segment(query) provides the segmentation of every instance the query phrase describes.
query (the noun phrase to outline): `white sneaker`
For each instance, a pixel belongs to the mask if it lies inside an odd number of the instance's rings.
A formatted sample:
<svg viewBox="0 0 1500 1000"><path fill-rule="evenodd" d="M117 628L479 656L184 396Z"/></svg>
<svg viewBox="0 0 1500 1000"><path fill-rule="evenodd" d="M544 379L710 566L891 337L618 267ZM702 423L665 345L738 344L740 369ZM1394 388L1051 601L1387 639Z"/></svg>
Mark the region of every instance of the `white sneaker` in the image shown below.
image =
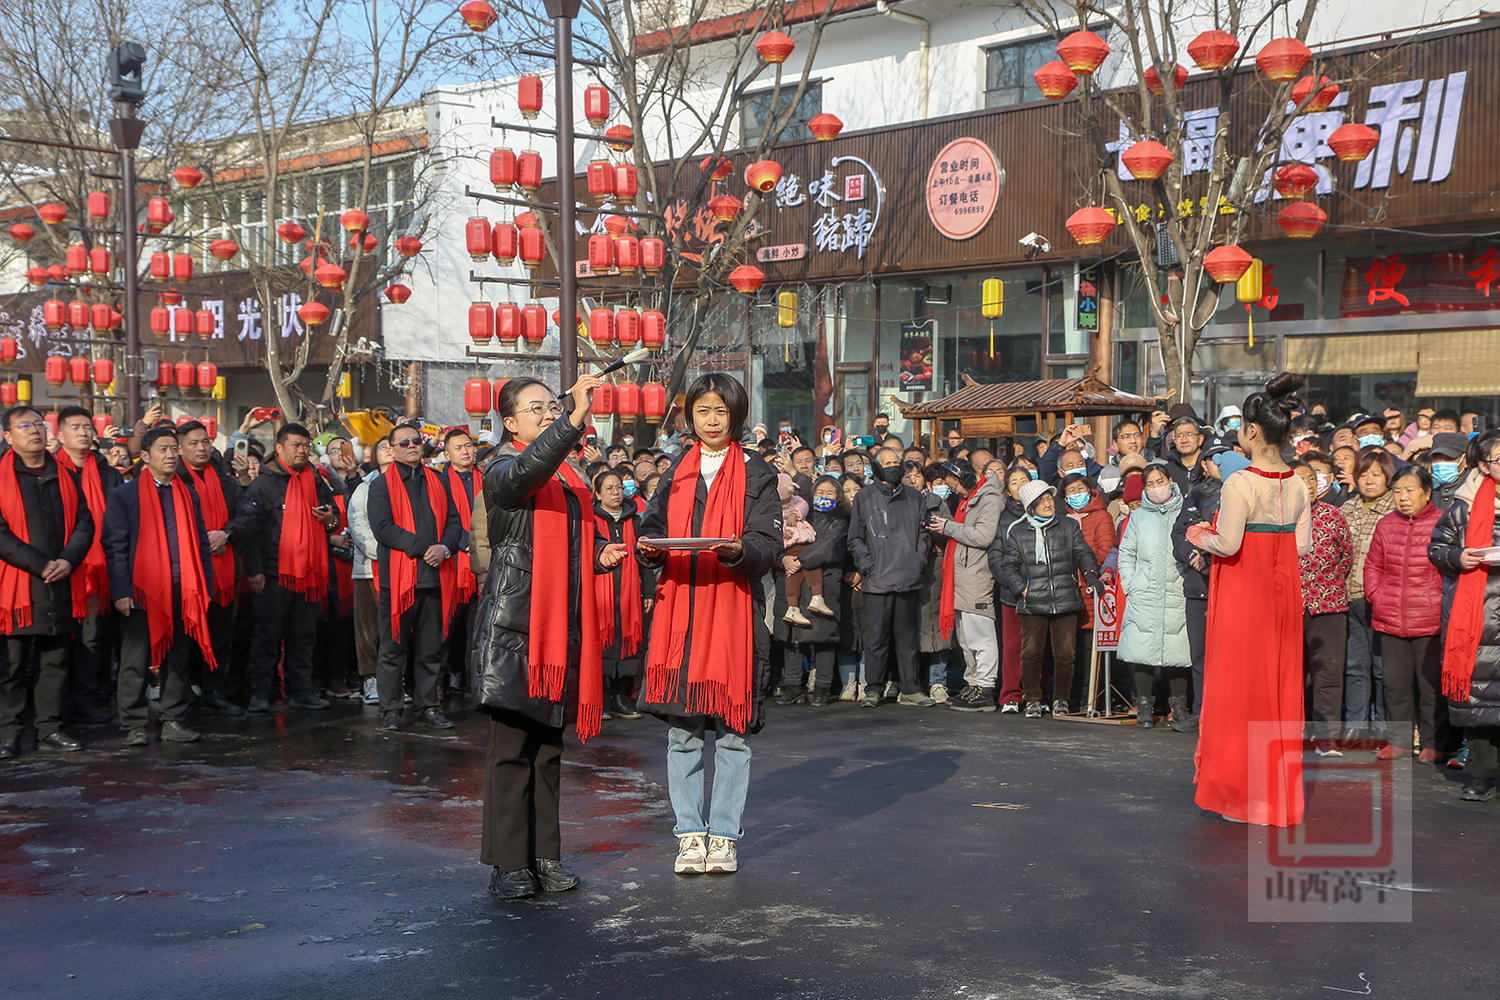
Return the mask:
<svg viewBox="0 0 1500 1000"><path fill-rule="evenodd" d="M704 835L700 834L678 835L679 847L674 864L674 872L678 874L696 874L706 871L707 848Z"/></svg>
<svg viewBox="0 0 1500 1000"><path fill-rule="evenodd" d="M949 699L949 693L945 684L934 684L930 686L929 695L933 700L939 704L947 703Z"/></svg>
<svg viewBox="0 0 1500 1000"><path fill-rule="evenodd" d="M377 687L377 682L375 676L370 676L363 679L362 686L362 702L366 705L375 705L379 704L379 697Z"/></svg>
<svg viewBox="0 0 1500 1000"><path fill-rule="evenodd" d="M708 873L732 873L737 871L737 857L736 842L728 838L720 837L709 837L708 842L708 849L704 870Z"/></svg>
<svg viewBox="0 0 1500 1000"><path fill-rule="evenodd" d="M1020 704L1016 702L1008 702L1000 705L1000 710L1001 714L1019 714L1021 710Z"/></svg>
<svg viewBox="0 0 1500 1000"><path fill-rule="evenodd" d="M859 685L857 681L849 681L843 687L839 696L839 700L845 702L851 702L859 699Z"/></svg>

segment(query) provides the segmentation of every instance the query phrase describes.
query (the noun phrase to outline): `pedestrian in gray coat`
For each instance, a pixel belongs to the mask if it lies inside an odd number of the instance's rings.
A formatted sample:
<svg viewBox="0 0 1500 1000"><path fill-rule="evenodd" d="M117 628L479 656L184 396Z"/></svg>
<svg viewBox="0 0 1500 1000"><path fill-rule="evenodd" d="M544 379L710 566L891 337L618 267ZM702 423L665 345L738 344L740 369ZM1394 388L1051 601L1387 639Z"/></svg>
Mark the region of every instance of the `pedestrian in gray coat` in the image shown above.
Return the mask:
<svg viewBox="0 0 1500 1000"><path fill-rule="evenodd" d="M948 462L943 465L945 483L961 500L951 520L936 512L929 517L928 528L947 539L943 575L941 626L946 635L956 630L968 661L964 688L950 704L951 709L968 712L996 712L995 692L999 669L999 647L994 606L995 584L987 553L997 531L1005 500L999 480L978 476L968 463Z"/></svg>

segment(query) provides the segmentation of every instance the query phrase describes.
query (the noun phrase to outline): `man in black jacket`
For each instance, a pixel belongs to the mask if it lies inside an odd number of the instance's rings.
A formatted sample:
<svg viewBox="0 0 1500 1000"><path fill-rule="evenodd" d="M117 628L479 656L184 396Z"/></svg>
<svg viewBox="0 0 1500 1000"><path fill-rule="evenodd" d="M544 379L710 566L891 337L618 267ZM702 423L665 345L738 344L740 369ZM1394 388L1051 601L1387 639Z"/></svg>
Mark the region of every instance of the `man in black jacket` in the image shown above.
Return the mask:
<svg viewBox="0 0 1500 1000"><path fill-rule="evenodd" d="M300 424L286 424L277 433L274 457L262 465L260 473L241 494L236 517L227 531L242 542L240 552L255 602L255 624L248 667L251 693L248 711L255 713L270 712L269 692L277 663L285 650L284 667L290 706L307 709L327 709L329 702L317 696L312 687L313 656L318 616L326 593L311 594L284 586L280 571L280 547L287 514L288 492L293 474L299 476L309 468L310 433ZM310 514L325 532L336 527L339 519L330 489L321 477L312 473L316 500ZM325 533L318 558L327 559Z"/></svg>
<svg viewBox="0 0 1500 1000"><path fill-rule="evenodd" d="M242 489L236 480L224 471L205 427L198 421L190 421L177 428L180 457L176 475L194 489L198 495L216 571L232 570L228 580L215 576L216 595L208 607L207 618L217 670L210 670L200 650L193 644L190 653L194 677L202 692L197 709L205 714L237 718L244 715L244 709L228 697L227 690L229 678L233 675L238 681L236 687L243 688L244 663L235 664L233 654L237 597L235 591L238 571L237 538L232 533L234 519ZM224 502L223 517L219 515L217 501L209 502L215 483Z"/></svg>
<svg viewBox="0 0 1500 1000"><path fill-rule="evenodd" d="M898 705L929 707L937 703L925 693L918 676L918 639L921 628L921 578L932 544L925 522L923 494L903 483L900 452L883 448L876 455L876 483L861 489L854 499L847 544L857 570L856 586L864 595L866 695L862 704L871 708L879 706L885 684L895 672L899 685Z"/></svg>
<svg viewBox="0 0 1500 1000"><path fill-rule="evenodd" d="M0 649L0 758L18 757L23 713L31 696L39 748L67 751L81 750L82 745L60 730L71 640L76 628L72 574L83 562L91 546L96 526L83 497L81 483L76 474L62 468L46 450L46 424L40 412L22 404L0 415L0 427L10 451L0 457L0 510L0 563L0 584L14 587L0 607L0 635L7 637ZM29 609L15 602L29 598Z"/></svg>
<svg viewBox="0 0 1500 1000"><path fill-rule="evenodd" d="M439 712L437 687L443 652L444 610L444 564L459 549L462 527L446 481L424 467L421 431L414 426L397 426L389 435L394 462L370 483L367 507L371 531L379 544L379 595L376 618L381 641L376 680L381 702L382 730L400 730L403 703L402 679L410 653L414 675L414 705L418 724L445 730L454 726ZM397 625L392 622L392 556L416 561L415 590ZM393 510L391 479L398 477L404 488L411 523L403 527ZM441 510L434 509L428 479L433 479L442 495ZM454 586L449 566L447 587Z"/></svg>
<svg viewBox="0 0 1500 1000"><path fill-rule="evenodd" d="M462 529L462 525L472 517L476 490L482 489L482 476L475 471L476 451L474 441L465 428L456 427L449 430L444 436L444 451L449 467L443 476L448 484L461 524L459 542L454 557L454 570L458 582L464 580L466 570L472 579L470 555L471 533ZM449 674L445 687L450 694L464 689L467 672L468 636L471 610L477 598L477 590L482 581L475 580L473 589L466 595L462 585L444 646L443 662Z"/></svg>

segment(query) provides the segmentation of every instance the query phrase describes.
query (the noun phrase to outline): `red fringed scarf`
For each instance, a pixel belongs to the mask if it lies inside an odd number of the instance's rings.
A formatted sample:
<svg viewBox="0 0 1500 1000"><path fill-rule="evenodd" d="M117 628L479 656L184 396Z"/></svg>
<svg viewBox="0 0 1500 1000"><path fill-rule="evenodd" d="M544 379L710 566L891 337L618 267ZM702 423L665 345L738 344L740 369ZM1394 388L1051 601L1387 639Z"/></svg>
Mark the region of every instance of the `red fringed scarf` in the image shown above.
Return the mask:
<svg viewBox="0 0 1500 1000"><path fill-rule="evenodd" d="M391 631L393 639L400 642L400 617L413 605L418 577L418 559L396 549L389 549L388 576L391 610ZM391 461L384 473L394 524L408 532L416 533L414 513L400 470L402 463ZM439 537L446 524L449 499L437 474L424 466L418 466L424 478L429 504L434 516ZM455 607L455 584L453 560L448 558L439 568L443 620L442 635L446 639Z"/></svg>
<svg viewBox="0 0 1500 1000"><path fill-rule="evenodd" d="M554 475L533 494L533 562L531 582L529 633L529 696L555 702L564 698L568 663L568 636L572 621L569 608L569 512L563 486ZM583 742L600 731L603 704L602 661L603 636L596 601L587 598L595 592L595 528L591 492L581 476L564 460L557 470L577 496L583 516L581 521L580 578L581 651L576 731Z"/></svg>
<svg viewBox="0 0 1500 1000"><path fill-rule="evenodd" d="M32 626L31 574L8 563L0 562L0 635ZM0 514L18 540L30 544L29 529L15 468L16 454L13 448L0 457ZM71 536L76 523L79 498L77 487L72 478L63 468L58 469L58 481L64 512L64 545ZM85 573L73 572L69 579L73 617L79 619L88 615L88 594Z"/></svg>
<svg viewBox="0 0 1500 1000"><path fill-rule="evenodd" d="M132 578L135 602L147 615L153 663L162 663L174 640L173 587L169 545L156 481L148 471L138 478L139 531L137 536ZM202 563L195 513L187 484L178 482L172 491L179 563L179 582L184 630L199 646L211 669L217 669L205 614L210 598L208 584Z"/></svg>
<svg viewBox="0 0 1500 1000"><path fill-rule="evenodd" d="M637 537L634 513L627 513L620 522L626 557L617 567L620 574L619 597L620 637L620 657L627 658L634 656L639 648L643 630L643 610L639 566L635 550ZM595 589L602 633L601 641L604 646L612 645L615 640L614 630L616 597L613 573L608 572L595 575ZM597 530L607 539L610 535L610 516L596 514Z"/></svg>
<svg viewBox="0 0 1500 1000"><path fill-rule="evenodd" d="M202 472L182 463L198 494L206 531L222 531L229 520L229 513L221 482L215 469L207 465ZM228 606L235 598L236 570L234 548L227 543L224 551L211 559L214 581L213 601L221 606Z"/></svg>
<svg viewBox="0 0 1500 1000"><path fill-rule="evenodd" d="M92 612L97 614L109 607L109 582L107 565L101 542L103 521L106 501L96 460L90 455L79 469L65 450L60 447L54 456L61 467L75 471L80 475L84 497L96 526L93 541L80 569L83 577Z"/></svg>
<svg viewBox="0 0 1500 1000"><path fill-rule="evenodd" d="M1485 622L1484 601L1489 567L1482 564L1473 570L1462 571L1458 577L1452 600L1445 641L1442 678L1442 693L1455 703L1467 703L1470 696L1469 687ZM1486 548L1492 546L1495 520L1495 483L1488 477L1483 477L1470 508L1464 543L1466 548Z"/></svg>
<svg viewBox="0 0 1500 1000"><path fill-rule="evenodd" d="M342 614L352 613L353 601L352 562L334 558L333 562L338 594L338 611ZM347 498L342 494L335 491L333 497L335 505L340 515L338 530L347 531L349 524L347 505Z"/></svg>
<svg viewBox="0 0 1500 1000"><path fill-rule="evenodd" d="M321 604L328 590L329 563L327 533L323 526L313 515L313 510L318 504L315 473L305 465L300 471L289 471L278 551L279 586L299 593L313 603Z"/></svg>
<svg viewBox="0 0 1500 1000"><path fill-rule="evenodd" d="M469 602L477 594L477 579L472 569L468 552L457 552L452 559L456 569L456 603L463 604ZM465 486L462 477L450 466L448 470L449 487L458 512L462 528L465 533L471 533L473 497Z"/></svg>
<svg viewBox="0 0 1500 1000"><path fill-rule="evenodd" d="M954 628L956 618L954 589L955 579L955 556L958 543L955 539L948 538L943 563L939 623L942 635L945 639L950 636ZM952 520L960 524L964 523L969 503L987 481L987 477L981 476L974 487L961 501Z"/></svg>
<svg viewBox="0 0 1500 1000"><path fill-rule="evenodd" d="M662 567L646 670L646 703L673 704L681 698L688 715L715 715L741 733L750 723L754 649L752 581L721 565L713 552L669 551ZM709 491L701 528L701 537L741 537L744 531L746 478L743 450L732 442ZM667 534L672 537L692 537L692 522L701 467L702 444L697 443L685 454L674 472L667 504ZM685 653L687 658L687 690L683 694L679 689ZM689 622L693 621L696 640L688 648Z"/></svg>

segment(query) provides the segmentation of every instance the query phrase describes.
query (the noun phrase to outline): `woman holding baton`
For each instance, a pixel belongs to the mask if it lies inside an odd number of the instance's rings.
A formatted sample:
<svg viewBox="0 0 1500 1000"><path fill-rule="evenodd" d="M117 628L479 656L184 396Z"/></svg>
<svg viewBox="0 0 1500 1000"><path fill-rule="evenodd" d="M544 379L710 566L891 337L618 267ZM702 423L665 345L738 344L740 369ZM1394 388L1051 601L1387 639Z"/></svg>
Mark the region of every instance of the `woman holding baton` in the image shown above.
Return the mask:
<svg viewBox="0 0 1500 1000"><path fill-rule="evenodd" d="M751 752L747 737L761 729L761 701L769 655L763 579L782 552L782 536L776 471L738 443L750 403L739 381L720 372L701 375L687 391L685 411L687 426L699 439L662 478L642 521L637 550L646 563L660 568L640 709L662 718L669 724L667 770L679 844L674 869L678 874L737 871L736 841L742 837L741 820L748 787ZM714 734L715 779L709 809L705 812L704 741L709 732ZM672 540L672 547L651 543Z"/></svg>
<svg viewBox="0 0 1500 1000"><path fill-rule="evenodd" d="M472 619L470 670L476 707L490 715L481 862L494 868L488 891L500 898L517 899L576 888L580 880L562 867L558 804L563 728L573 722L582 741L598 733L603 710L602 629L597 615L594 575L621 562L625 547L605 544L596 534L592 495L575 457L590 413L592 392L603 380L583 374L571 390L572 412L563 418L563 407L545 384L534 378L512 378L500 392L496 408L503 425L502 443L483 476L490 567Z"/></svg>

